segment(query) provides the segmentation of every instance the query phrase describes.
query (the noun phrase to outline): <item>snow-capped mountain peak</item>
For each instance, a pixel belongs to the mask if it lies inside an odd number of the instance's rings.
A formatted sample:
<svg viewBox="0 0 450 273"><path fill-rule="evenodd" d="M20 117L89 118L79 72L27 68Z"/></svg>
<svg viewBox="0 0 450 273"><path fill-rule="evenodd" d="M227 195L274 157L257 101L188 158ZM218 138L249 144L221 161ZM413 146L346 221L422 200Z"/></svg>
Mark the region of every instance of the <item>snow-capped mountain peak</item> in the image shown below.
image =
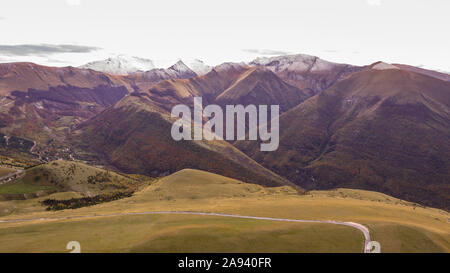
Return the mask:
<svg viewBox="0 0 450 273"><path fill-rule="evenodd" d="M314 56L303 54L298 54L294 55L286 55L274 57L260 57L256 59L249 63L249 65L254 66L263 66L273 71L285 71L283 70L300 72L311 71L319 71L332 69L334 67L340 65L340 64L330 62L326 61Z"/></svg>
<svg viewBox="0 0 450 273"><path fill-rule="evenodd" d="M242 69L242 68L247 66L247 64L243 62L237 63L230 62L226 62L214 67L214 69L215 71L220 72L234 70L238 70Z"/></svg>
<svg viewBox="0 0 450 273"><path fill-rule="evenodd" d="M198 75L204 75L211 71L212 69L212 67L208 65L207 65L202 61L198 59L193 59L195 60L189 61L187 62L189 67Z"/></svg>
<svg viewBox="0 0 450 273"><path fill-rule="evenodd" d="M115 57L111 57L104 60L94 61L81 66L79 68L87 68L95 70L112 74L125 75L138 71L146 71L156 68L152 60L131 56L119 55Z"/></svg>
<svg viewBox="0 0 450 273"><path fill-rule="evenodd" d="M167 69L177 73L202 75L206 74L212 70L212 67L206 64L202 61L198 59L189 60L185 61L178 59L175 64L171 65L170 67L166 66L169 62L168 60L160 61L162 60L156 61L157 65L156 66L155 61L147 59L132 56L118 55L119 56L109 58L102 60L90 62L79 67L118 75L127 75L132 73L149 71L153 69L162 69L168 67Z"/></svg>
<svg viewBox="0 0 450 273"><path fill-rule="evenodd" d="M175 64L169 67L168 69L183 73L185 72L192 71L182 60L178 60Z"/></svg>

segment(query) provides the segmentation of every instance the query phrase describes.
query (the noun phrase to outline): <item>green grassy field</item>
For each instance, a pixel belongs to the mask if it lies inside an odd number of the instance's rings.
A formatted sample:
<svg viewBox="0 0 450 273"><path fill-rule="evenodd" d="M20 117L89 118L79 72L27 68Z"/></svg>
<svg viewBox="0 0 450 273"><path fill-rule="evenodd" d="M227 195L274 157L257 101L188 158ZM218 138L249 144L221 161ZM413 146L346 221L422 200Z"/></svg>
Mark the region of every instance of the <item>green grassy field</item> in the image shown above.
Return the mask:
<svg viewBox="0 0 450 273"><path fill-rule="evenodd" d="M101 217L95 215L156 211L198 211L296 219L353 221L367 226L371 233L371 239L380 242L382 252L450 252L450 241L449 214L441 210L423 207L379 193L359 190L339 189L328 191L314 191L301 196L291 187L268 188L196 170L184 170L163 178L139 191L132 197L81 209L48 212L38 204L39 199L20 201L0 202L0 212L4 214L0 219L89 216L81 219L31 221L22 223L0 223L0 252L64 252L66 242L75 240L81 242L83 252L267 252L362 252L363 234L354 228L327 224L289 223L207 216L179 215L152 215ZM76 193L57 193L54 198L67 198Z"/></svg>
<svg viewBox="0 0 450 273"><path fill-rule="evenodd" d="M32 193L44 190L50 190L54 188L51 186L45 186L36 184L26 180L22 180L17 182L5 184L0 186L0 194L23 194Z"/></svg>

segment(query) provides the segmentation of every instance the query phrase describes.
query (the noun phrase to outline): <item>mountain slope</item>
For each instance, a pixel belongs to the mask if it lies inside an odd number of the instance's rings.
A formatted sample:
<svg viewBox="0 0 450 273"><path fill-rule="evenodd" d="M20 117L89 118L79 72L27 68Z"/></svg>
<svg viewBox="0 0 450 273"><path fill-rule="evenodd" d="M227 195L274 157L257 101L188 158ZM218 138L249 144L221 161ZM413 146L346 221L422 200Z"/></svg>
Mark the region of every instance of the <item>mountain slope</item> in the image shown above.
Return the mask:
<svg viewBox="0 0 450 273"><path fill-rule="evenodd" d="M218 96L215 101L220 105L233 104L239 104L248 105L252 104L259 105L280 105L280 111L285 111L297 105L309 96L297 88L286 83L279 78L271 71L257 68L258 69L253 68L244 73L229 87Z"/></svg>
<svg viewBox="0 0 450 273"><path fill-rule="evenodd" d="M67 87L74 86L82 88L93 88L99 86L125 86L128 90L132 90L131 86L121 77L107 74L91 70L80 69L72 67L51 67L39 65L32 63L2 63L0 66L0 96L5 96L10 95L12 91L20 91L25 92L29 89L48 91L50 87L66 86Z"/></svg>
<svg viewBox="0 0 450 273"><path fill-rule="evenodd" d="M120 77L106 74L97 71L66 67L59 68L42 66L30 63L12 63L8 64L0 64L0 132L8 137L15 136L23 138L32 143L36 140L38 147L33 152L38 153L41 147L46 151L41 154L48 153L52 142L56 145L51 153L54 157L58 158L57 154L62 152L66 135L70 133L72 127L97 114L120 99L133 89L127 81Z"/></svg>
<svg viewBox="0 0 450 273"><path fill-rule="evenodd" d="M14 63L0 64L0 133L2 137L18 137L28 143L37 143L33 149L33 154L48 160L63 158L69 159L71 155L70 147L67 147L66 139L71 133L72 128L103 111L107 107L113 105L128 93L141 90L137 83L143 88L151 86L163 79L191 77L197 75L183 63L179 62L167 69L139 73L135 73L129 76L118 76L95 71L90 69L82 69L70 67L50 67L38 65L31 63ZM13 152L9 147L8 155L30 153L29 148L25 152L21 147Z"/></svg>
<svg viewBox="0 0 450 273"><path fill-rule="evenodd" d="M204 104L212 104L221 92L233 84L239 77L239 76L250 68L242 64L225 63L214 68L208 73L206 75L184 79L173 79L162 81L155 85L141 94L147 96L154 102L167 111L170 112L172 107L177 104L181 103L193 106L193 97L198 96L202 96Z"/></svg>
<svg viewBox="0 0 450 273"><path fill-rule="evenodd" d="M0 200L19 199L26 193L29 198L38 196L42 196L56 192L75 192L85 196L92 196L100 194L122 190L136 189L140 181L135 180L117 173L94 167L77 162L59 160L36 166L25 170L23 176L11 183L0 185Z"/></svg>
<svg viewBox="0 0 450 273"><path fill-rule="evenodd" d="M376 190L412 201L448 209L450 194L450 172L448 167L450 163L450 83L420 74L396 69L381 70L369 69L354 74L336 84L316 96L309 99L280 117L280 147L277 151L269 153L260 153L256 143L238 142L236 146L264 165L294 182L308 189L327 189L337 187L346 187Z"/></svg>
<svg viewBox="0 0 450 273"><path fill-rule="evenodd" d="M146 95L169 111L173 105L181 103L193 106L193 97L201 96L204 104L217 104L221 106L238 104L247 105L251 104L258 105L280 105L280 110L285 111L297 105L309 96L301 90L286 83L269 70L261 68L254 68L241 65L228 63L216 67L210 72L203 76L186 79L177 79L160 82L148 90Z"/></svg>
<svg viewBox="0 0 450 273"><path fill-rule="evenodd" d="M87 151L86 159L99 161L103 163L111 165L124 172L145 174L153 176L158 176L187 168L194 168L208 171L249 182L271 186L290 184L288 181L269 171L258 164L228 143L224 141L174 141L170 134L173 120L169 114L146 97L138 94L132 94L123 99L113 107L106 110L81 126L72 138L74 145L78 150L77 154L80 156Z"/></svg>

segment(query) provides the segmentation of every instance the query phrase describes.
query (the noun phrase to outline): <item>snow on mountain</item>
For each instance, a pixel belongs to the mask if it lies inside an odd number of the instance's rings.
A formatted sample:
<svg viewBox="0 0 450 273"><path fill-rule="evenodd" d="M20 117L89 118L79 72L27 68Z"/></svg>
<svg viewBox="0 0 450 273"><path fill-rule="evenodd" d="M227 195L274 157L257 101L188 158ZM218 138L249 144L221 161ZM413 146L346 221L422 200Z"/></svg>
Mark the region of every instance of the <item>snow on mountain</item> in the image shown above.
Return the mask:
<svg viewBox="0 0 450 273"><path fill-rule="evenodd" d="M372 69L378 70L393 69L399 69L399 68L391 64L383 62L378 62L374 64L373 63Z"/></svg>
<svg viewBox="0 0 450 273"><path fill-rule="evenodd" d="M165 69L168 62L167 60L161 63L157 61L159 65L155 65L155 61L147 59L122 55L118 55L117 57L112 57L105 60L95 61L80 66L80 68L87 68L102 72L120 75L126 75L140 71L143 72L158 68L159 69ZM192 74L193 71L197 75L202 75L206 74L212 70L212 67L206 64L202 61L198 59L194 59L192 60L188 60L184 62L182 60L172 61L168 63L176 63L168 68L179 73L186 74L184 73Z"/></svg>
<svg viewBox="0 0 450 273"><path fill-rule="evenodd" d="M212 70L212 67L208 65L207 65L202 61L198 59L193 59L195 60L187 61L187 66L191 68L197 75L201 76L206 74Z"/></svg>
<svg viewBox="0 0 450 273"><path fill-rule="evenodd" d="M145 90L151 88L155 84L159 82L164 80L175 79L183 79L195 77L198 75L185 64L181 60L166 69L164 68L157 68L146 71L140 71L128 74L129 78L134 80L134 83L140 88Z"/></svg>
<svg viewBox="0 0 450 273"><path fill-rule="evenodd" d="M182 61L180 59L179 61L167 69L167 70L169 74L173 71L174 71L176 75L184 75L184 77L194 77L198 75Z"/></svg>
<svg viewBox="0 0 450 273"><path fill-rule="evenodd" d="M218 72L221 72L233 70L240 70L245 67L247 67L247 66L244 62L236 63L230 62L226 62L214 67L214 70Z"/></svg>
<svg viewBox="0 0 450 273"><path fill-rule="evenodd" d="M141 71L146 71L156 68L152 60L137 57L121 55L116 56L118 57L112 57L105 60L95 61L83 65L79 68L87 68L102 72L111 73L109 74L126 75L134 72Z"/></svg>
<svg viewBox="0 0 450 273"><path fill-rule="evenodd" d="M180 73L191 72L191 71L194 72L182 61L180 60L173 65L168 68L169 70L173 70Z"/></svg>
<svg viewBox="0 0 450 273"><path fill-rule="evenodd" d="M274 57L261 57L257 58L248 64L254 66L263 66L275 72L282 71L293 71L297 72L316 71L323 71L332 69L337 66L341 66L341 64L334 63L326 61L314 56L303 54L299 54L295 55L286 55Z"/></svg>

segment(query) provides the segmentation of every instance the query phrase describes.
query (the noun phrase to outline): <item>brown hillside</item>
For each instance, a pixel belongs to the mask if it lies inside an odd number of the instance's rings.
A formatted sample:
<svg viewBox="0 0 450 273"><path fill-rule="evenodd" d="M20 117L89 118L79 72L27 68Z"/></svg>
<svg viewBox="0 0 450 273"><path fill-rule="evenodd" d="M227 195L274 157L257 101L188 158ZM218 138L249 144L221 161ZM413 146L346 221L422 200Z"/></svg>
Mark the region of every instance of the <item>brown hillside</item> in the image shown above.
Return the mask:
<svg viewBox="0 0 450 273"><path fill-rule="evenodd" d="M99 161L111 165L124 172L145 174L153 176L158 176L170 173L186 168L193 168L208 171L249 182L271 186L291 184L290 182L267 170L225 141L174 141L170 135L171 127L173 122L164 110L145 97L140 97L136 95L130 95L123 99L113 107L106 110L99 115L82 125L73 137L73 142L79 150L89 152L95 156L87 159Z"/></svg>
<svg viewBox="0 0 450 273"><path fill-rule="evenodd" d="M409 200L443 208L449 209L450 153L450 83L424 75L400 70L389 69L385 70L368 70L356 73L282 115L280 119L280 147L277 151L269 153L260 153L256 143L238 142L236 146L264 165L294 182L308 189L326 189L338 187L346 187L376 190Z"/></svg>

